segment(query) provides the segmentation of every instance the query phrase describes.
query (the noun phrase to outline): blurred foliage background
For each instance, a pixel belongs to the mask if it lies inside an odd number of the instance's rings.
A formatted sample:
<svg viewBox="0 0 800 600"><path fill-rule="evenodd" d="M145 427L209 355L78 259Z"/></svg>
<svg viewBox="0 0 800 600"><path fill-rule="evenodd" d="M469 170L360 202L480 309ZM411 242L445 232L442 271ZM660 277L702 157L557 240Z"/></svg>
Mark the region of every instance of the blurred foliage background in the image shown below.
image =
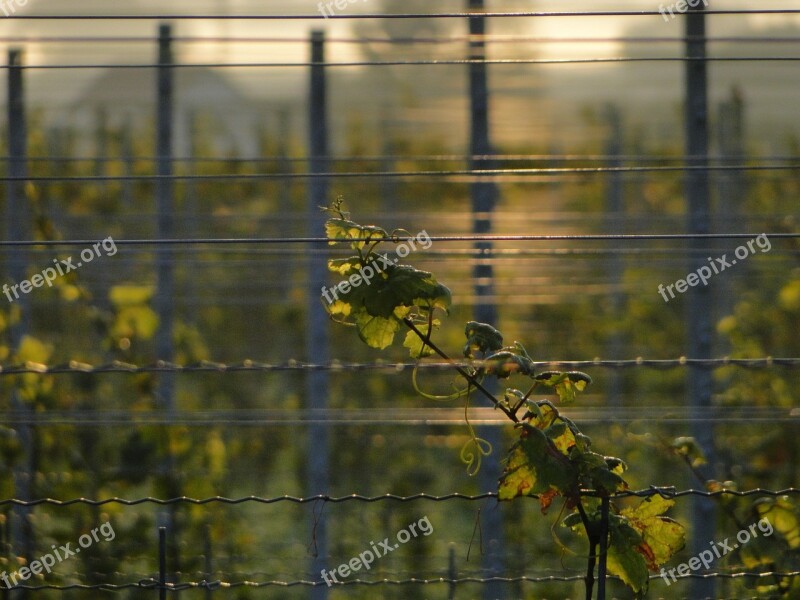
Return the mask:
<svg viewBox="0 0 800 600"><path fill-rule="evenodd" d="M18 497L13 468L25 458L19 428L31 426L31 498L304 496L307 454L316 450L304 422L304 372L290 370L259 373L188 373L175 376L176 416L167 422L156 395L159 374L1 374L0 497ZM11 544L11 505L2 505L2 569L10 572L109 519L117 538L97 544L32 583L123 583L155 575L156 527L169 512L177 527L170 567L179 580L298 580L318 577L307 572L315 518L329 523L331 569L425 515L435 532L375 562L369 578L447 577L452 547L459 576L480 575L480 512L501 511L505 527L507 576L581 573L583 545L560 527L557 506L543 517L534 500L503 504L455 500L443 503L260 504L38 506L29 513L32 553L18 557ZM690 241L497 242L494 258L496 301L506 341L521 340L536 361L677 358L686 354L685 298L664 302L656 288L684 277ZM247 359L276 365L306 360L306 272L310 257L328 252L317 245L182 245L174 249L175 362L186 366L206 360L235 364ZM154 238L156 210L153 180L112 178L154 173L153 114L128 118L107 106L80 105L90 125L57 123L46 101L29 112L29 173L58 180L33 180L25 187L33 240ZM408 369L331 372L330 403L343 420L331 428L331 495L482 493L457 457L466 435L458 406L434 404L414 394ZM176 175L203 176L175 181L176 235L183 238L285 238L303 236L308 217L305 178L212 179L218 174L304 173L307 166L299 97L270 108L246 151L227 143L228 121L203 108L187 114L185 159L175 162ZM1 364L152 364L156 361L155 248L148 245L121 245L116 256L103 256L27 296L30 326L16 348L8 335L19 319L18 304L0 301ZM418 171L464 169L464 68L425 68L423 76L387 67L374 76L332 73L334 152L333 172ZM644 115L596 100L577 101L557 119L569 134L562 137L541 117L558 112L558 94L537 87L544 67L517 67L492 81L493 117L520 135L497 135L497 168L588 167L606 164L613 153L627 166L680 164L684 148L669 120L680 118L677 101L652 124ZM681 171L621 173L622 209L610 211L611 173L497 178L501 198L494 217L495 234L675 233L686 230ZM630 486L703 487L669 443L691 429L686 402L686 368L588 368L594 383L576 406L565 411L606 452L628 461ZM705 417L717 441L717 478L741 489L793 487L798 483L798 369L726 367L714 370L714 410ZM800 357L800 240L772 239L772 247L710 280L715 300L715 357ZM359 222L439 236L470 233L472 216L465 177L333 178L330 196L342 196ZM797 233L800 175L796 169L711 174L718 230L741 233ZM774 126L747 127L746 115L764 108L748 98L745 76L740 91L716 88L713 128L743 127L741 163L797 165L800 158L800 138L790 113ZM439 343L457 356L475 303L469 242L439 242L407 259L452 289L455 308L440 330ZM332 356L342 363L403 362L407 358L399 346L379 355L361 344L352 330L330 329ZM444 36L454 32L437 22L420 29L358 23L354 34ZM509 597L578 597L581 584L516 584ZM33 246L26 251L29 277L82 247ZM223 592L228 598L300 598L306 588L237 589ZM796 567L795 522L767 552ZM729 503L747 524L754 522L753 498ZM717 587L726 598L746 593L747 582L725 580ZM373 598L373 588L332 589L330 597ZM721 539L735 534L739 526L722 510L717 527ZM503 87L524 71L530 95L522 97ZM94 598L99 592L43 592L36 598ZM426 386L447 390L451 376L425 372ZM392 51L375 44L364 49L366 59L388 60ZM498 19L493 34L519 34L520 24ZM410 598L408 588L384 586L381 598ZM515 107L540 117L537 125L520 126ZM446 598L447 586L428 585L424 598ZM721 570L748 563L736 554L714 565ZM14 394L32 411L27 423L12 403ZM465 583L457 597L478 597L480 587ZM675 518L688 524L688 502L678 502ZM415 46L407 56L434 57L440 52ZM425 415L442 408L453 408L435 425ZM731 254L739 242L725 239L716 255ZM116 597L153 597L150 592L128 589ZM483 404L474 413L489 422L496 419ZM537 56L533 43L516 48L526 57ZM368 410L368 424L347 416ZM358 109L366 97L375 114ZM668 592L656 580L652 596ZM3 189L0 213L8 219ZM395 2L380 9L402 10Z"/></svg>

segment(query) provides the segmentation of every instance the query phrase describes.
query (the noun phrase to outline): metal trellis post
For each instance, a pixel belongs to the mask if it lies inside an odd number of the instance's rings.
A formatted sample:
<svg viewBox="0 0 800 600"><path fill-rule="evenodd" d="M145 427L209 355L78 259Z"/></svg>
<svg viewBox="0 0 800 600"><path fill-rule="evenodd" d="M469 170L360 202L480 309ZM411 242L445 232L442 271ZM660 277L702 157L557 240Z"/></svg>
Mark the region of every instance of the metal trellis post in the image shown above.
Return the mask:
<svg viewBox="0 0 800 600"><path fill-rule="evenodd" d="M8 144L9 150L8 175L12 178L23 178L27 176L27 127L23 79L23 55L20 49L10 49L8 56ZM13 470L15 495L24 500L31 499L34 471L33 439L34 433L30 423L32 419L32 407L21 397L16 389L12 393L11 403L14 410L20 413L23 421L16 427L21 449L21 459L15 463ZM32 238L30 229L31 217L25 194L25 182L21 179L7 181L7 240L12 241L24 241ZM18 555L30 560L33 548L33 532L30 520L31 509L27 507L13 506L11 518L11 536L14 550ZM12 353L17 353L23 338L29 330L29 303L25 293L12 300L18 311L17 321L10 324L9 340ZM13 247L9 255L9 274L15 285L26 279L27 251L24 247ZM24 589L18 597L24 600L29 594Z"/></svg>
<svg viewBox="0 0 800 600"><path fill-rule="evenodd" d="M174 217L173 150L174 78L171 25L161 24L159 28L157 82L157 118L156 145L157 167L156 195L157 215L156 231L158 239L168 239L174 237ZM174 251L167 245L156 249L157 294L155 302L159 320L159 328L156 334L156 353L159 360L169 362L173 361L174 275L173 269ZM175 397L175 372L158 373L157 401L166 414L168 422L172 422L176 414ZM168 528L171 538L170 549L175 570L179 570L178 550L175 513L177 508L172 504L159 514L160 523ZM165 443L166 456L162 475L166 479L169 495L179 495L176 482L174 457L170 449L170 443Z"/></svg>
<svg viewBox="0 0 800 600"><path fill-rule="evenodd" d="M686 15L687 22L686 63L686 115L685 119L687 164L702 168L690 170L686 175L685 188L687 203L687 229L690 234L710 234L710 197L709 174L703 167L708 166L709 135L708 108L708 86L705 37L706 32L704 6L700 4ZM690 366L687 372L687 384L688 400L693 417L692 424L693 434L708 459L708 470L703 472L703 477L710 478L715 464L713 428L701 418L703 411L712 406L712 375L709 370ZM686 331L689 359L707 359L711 358L713 309L710 289L706 286L696 286L688 288ZM693 497L692 554L696 555L707 548L709 542L715 539L715 508L712 498ZM714 579L692 579L690 596L694 598L713 597L715 585ZM689 254L688 272L693 272L706 263L707 252ZM711 245L706 238L695 242L699 248L710 251Z"/></svg>
<svg viewBox="0 0 800 600"><path fill-rule="evenodd" d="M477 60L469 64L470 102L471 111L470 170L492 169L495 161L475 158L493 153L490 137L488 75L486 65L480 62L486 55L483 37L487 28L484 17L473 17L468 19L470 38L470 59ZM489 242L476 242L475 247L483 256L478 260L474 269L476 304L474 311L475 320L497 326L498 316L493 297L494 293L493 270L491 259L493 244ZM485 511L483 523L489 539L488 549L483 558L483 568L489 577L500 576L504 573L503 555L505 548L501 507L497 505ZM492 227L492 215L498 196L497 186L491 182L477 181L471 185L473 220L473 233L478 234L490 234ZM492 445L493 453L484 461L478 476L482 490L496 488L500 462L497 457L502 451L503 444L502 429L498 427L479 428L479 435ZM484 597L488 600L506 596L507 591L501 582L489 582L484 588ZM467 8L471 12L484 10L484 0L467 0ZM487 388L494 393L494 388Z"/></svg>
<svg viewBox="0 0 800 600"><path fill-rule="evenodd" d="M324 36L323 31L313 31L311 42L311 60L314 64L310 72L309 125L309 168L312 173L324 173L327 167L328 147ZM326 257L310 254L308 262L308 285L307 300L308 330L306 344L307 359L318 364L329 362L330 357L328 328L329 321L320 301L321 288L327 284ZM327 424L314 423L308 427L307 454L307 494L329 494L329 428ZM309 180L307 214L308 236L317 238L324 229L325 216L319 207L327 205L328 185L326 178L316 177ZM312 412L325 410L328 406L328 374L320 369L306 374L306 391L305 396L308 408ZM324 568L327 554L327 530L325 520L321 517L311 525L310 531L314 538L316 550L310 564L312 576L316 579ZM328 586L317 586L311 589L310 597L314 600L324 600L328 595Z"/></svg>

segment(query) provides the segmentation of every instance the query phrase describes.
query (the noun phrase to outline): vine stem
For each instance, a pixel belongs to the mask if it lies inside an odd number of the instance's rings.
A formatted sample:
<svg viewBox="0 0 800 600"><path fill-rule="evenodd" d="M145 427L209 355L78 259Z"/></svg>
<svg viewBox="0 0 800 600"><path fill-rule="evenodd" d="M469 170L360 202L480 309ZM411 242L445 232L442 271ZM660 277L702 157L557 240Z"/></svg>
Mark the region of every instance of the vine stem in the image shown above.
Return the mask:
<svg viewBox="0 0 800 600"><path fill-rule="evenodd" d="M515 411L508 409L499 402L497 400L494 395L483 386L480 381L467 371L458 365L443 351L434 344L430 339L430 332L427 336L420 331L410 319L406 317L403 321L421 340L437 354L446 361L454 366L458 373L483 394L514 423L521 423ZM569 465L569 459L557 449L552 440L547 439L547 453L563 464ZM432 330L429 324L429 332ZM533 391L533 387L529 392Z"/></svg>
<svg viewBox="0 0 800 600"><path fill-rule="evenodd" d="M590 525L590 522L582 503L580 496L578 496L577 507L583 525L587 534L589 542L589 552L587 568L587 572L585 578L586 600L592 600L594 581L594 570L596 562L596 550L598 542Z"/></svg>
<svg viewBox="0 0 800 600"><path fill-rule="evenodd" d="M606 596L605 586L607 574L607 560L609 536L610 502L608 495L604 494L601 500L601 527L599 543L598 587L597 600L605 600Z"/></svg>
<svg viewBox="0 0 800 600"><path fill-rule="evenodd" d="M519 423L517 416L499 402L494 395L485 388L474 376L464 369L456 364L448 355L434 344L430 339L430 332L427 336L418 329L411 319L407 317L402 320L424 343L443 359L454 366L457 372L469 382L473 386L487 397L493 404L496 408L501 410L509 419L515 423Z"/></svg>

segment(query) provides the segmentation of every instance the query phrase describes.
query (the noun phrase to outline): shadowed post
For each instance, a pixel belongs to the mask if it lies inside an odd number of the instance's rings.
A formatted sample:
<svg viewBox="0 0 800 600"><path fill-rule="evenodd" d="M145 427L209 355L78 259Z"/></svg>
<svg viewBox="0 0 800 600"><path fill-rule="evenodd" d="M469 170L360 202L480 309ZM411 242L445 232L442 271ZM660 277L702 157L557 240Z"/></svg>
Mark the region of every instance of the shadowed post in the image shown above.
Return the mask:
<svg viewBox="0 0 800 600"><path fill-rule="evenodd" d="M486 64L478 62L469 64L470 104L471 111L470 170L493 169L494 161L479 157L493 153L490 137L488 76ZM494 278L492 262L493 243L489 242L476 242L475 247L478 253L473 273L476 302L474 313L474 320L498 327L498 315L494 300ZM481 524L488 543L482 562L485 577L503 576L505 569L503 555L505 548L501 505L491 502L481 514ZM490 234L492 229L492 215L498 196L497 185L488 181L477 181L471 185L473 220L473 234ZM504 449L501 427L489 426L477 428L478 434L492 445L493 451L484 461L478 476L481 491L494 491L497 487L497 475L502 471L499 458ZM487 28L484 17L471 17L469 21L469 58L475 60L485 60L485 43L483 37ZM498 582L489 582L484 587L484 598L489 600L505 596L505 586ZM467 0L469 12L484 11L484 0ZM493 385L488 389L496 394L498 386Z"/></svg>
<svg viewBox="0 0 800 600"><path fill-rule="evenodd" d="M27 125L25 105L22 50L10 49L8 56L8 143L9 150L7 192L7 223L6 236L9 241L23 241L32 239L30 228L31 216L26 199L24 179L27 175ZM14 492L16 497L23 500L32 500L34 467L33 444L34 431L29 424L33 418L31 405L21 398L18 389L13 389L10 406L21 415L16 430L22 454L13 466ZM11 515L11 539L15 553L30 560L33 552L33 532L30 520L31 508L14 505ZM19 298L12 301L19 317L9 325L9 346L13 353L18 352L23 339L30 329L30 304L26 293L20 293ZM26 279L28 252L24 247L11 247L8 261L8 273L15 285ZM21 590L16 597L23 600L29 596L27 590Z"/></svg>
<svg viewBox="0 0 800 600"><path fill-rule="evenodd" d="M324 173L327 167L328 149L324 35L323 31L313 31L311 43L311 70L309 108L309 172L314 173ZM318 255L309 252L307 305L308 325L306 340L306 350L307 360L312 363L327 363L330 359L328 317L320 302L320 291L327 281L327 266L324 252ZM308 426L306 457L307 463L307 477L306 490L308 495L329 494L329 424L316 422ZM322 177L312 177L308 183L307 232L308 237L318 237L320 232L324 230L326 216L319 208L328 204L328 180ZM305 402L311 415L327 409L329 381L327 371L313 370L306 375ZM320 572L326 567L327 551L327 529L324 517L315 518L313 515L308 534L313 537L312 547L315 551L310 564L311 575L314 580L320 580ZM329 595L326 584L312 588L310 595L313 600L324 600ZM326 246L313 246L312 250L319 248L324 251ZM320 513L314 505L311 512Z"/></svg>
<svg viewBox="0 0 800 600"><path fill-rule="evenodd" d="M687 22L686 63L685 115L687 164L695 168L686 173L685 188L687 203L687 229L690 234L710 234L710 194L708 164L709 123L708 118L708 85L705 38L706 32L704 6L690 9L686 17ZM687 370L687 390L692 422L692 433L708 459L708 466L700 471L705 479L712 478L715 463L713 429L703 418L712 405L712 375L711 370L689 366ZM687 290L687 305L686 334L688 359L711 359L713 310L711 291L708 286L693 286ZM692 501L693 517L691 541L691 553L695 556L708 548L708 543L715 538L715 507L712 499L694 496ZM708 240L690 240L690 244L701 251L689 252L688 273L696 271L700 266L706 265L711 246ZM692 579L690 598L715 597L715 583L713 579Z"/></svg>

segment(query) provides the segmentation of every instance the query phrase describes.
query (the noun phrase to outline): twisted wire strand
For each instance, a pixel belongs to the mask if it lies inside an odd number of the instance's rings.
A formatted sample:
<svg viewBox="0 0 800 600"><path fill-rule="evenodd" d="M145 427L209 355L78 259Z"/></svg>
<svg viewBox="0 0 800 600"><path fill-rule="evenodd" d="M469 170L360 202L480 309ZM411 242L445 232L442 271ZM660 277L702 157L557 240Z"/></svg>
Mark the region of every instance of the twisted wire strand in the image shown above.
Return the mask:
<svg viewBox="0 0 800 600"><path fill-rule="evenodd" d="M661 241L750 239L763 232L757 233L726 233L704 234L687 233L677 234L573 234L551 235L463 235L429 236L430 242L541 242L564 241ZM114 240L117 246L168 245L229 245L242 244L246 245L265 244L347 244L360 241L375 242L375 238L359 238L333 239L325 237L283 237L279 238L179 238L157 239L124 239ZM96 243L96 239L64 239L60 240L0 240L0 247L39 246L43 247L84 246ZM774 232L762 233L771 239L800 239L800 232ZM414 238L404 236L390 236L381 240L387 243L402 243Z"/></svg>
<svg viewBox="0 0 800 600"><path fill-rule="evenodd" d="M400 372L410 369L445 370L468 367L478 368L484 365L483 361L424 362L418 363L406 362L343 363L335 361L330 363L309 363L294 361L281 364L263 363L247 359L237 363L227 363L204 361L184 365L160 360L150 364L140 365L118 361L95 365L76 360L60 364L48 365L34 362L0 365L0 376L34 373L44 375L122 373L132 374L169 372L174 373L232 373L239 372L328 371L334 372L379 370ZM800 357L725 358L696 359L681 357L674 359L646 359L639 357L634 359L612 360L602 359L567 361L533 361L533 367L537 369L577 369L594 367L611 369L640 368L662 369L683 368L715 369L731 366L750 369L767 369L776 367L795 368L800 367Z"/></svg>
<svg viewBox="0 0 800 600"><path fill-rule="evenodd" d="M442 495L419 493L411 495L384 494L375 496L353 494L342 496L314 495L305 497L286 495L269 497L251 496L232 498L217 496L202 498L193 498L184 496L167 499L148 497L129 499L114 497L96 500L85 498L76 498L68 500L45 498L26 500L15 498L0 500L0 506L10 505L28 507L44 505L64 507L76 505L101 506L108 504L117 504L127 506L150 504L161 506L182 504L199 505L213 504L236 505L245 503L270 504L286 502L300 505L320 502L336 504L350 502L372 503L379 502L393 502L406 503L418 501L445 502L456 500L472 502L498 497L498 492L488 492L471 495L456 492ZM639 497L646 498L657 495L669 499L691 496L716 497L726 495L741 497L757 496L762 497L775 497L787 495L800 495L800 488L787 488L779 490L756 488L749 490L736 490L726 489L711 491L691 489L677 490L672 486L661 487L653 486L646 489L617 492L611 498ZM581 490L581 495L587 497L597 497L599 492L592 490ZM538 495L531 495L524 498L538 499Z"/></svg>
<svg viewBox="0 0 800 600"><path fill-rule="evenodd" d="M171 592L177 592L192 589L216 590L243 587L316 587L328 585L323 581L298 580L288 581L251 581L247 580L232 582L217 580L161 584L156 578L146 578L136 582L120 584L17 585L10 589L41 590L86 590L113 591L131 589L165 590ZM582 581L586 576L577 574L558 576L477 577L473 576L456 578L445 577L429 578L383 579L374 580L352 579L334 582L332 586L395 586L445 584L455 585L462 584L485 584L493 582L517 583L544 583L557 582L564 583ZM733 573L692 573L685 576L679 576L680 579L730 579L751 578L755 579L774 578L790 578L800 576L800 571L771 571L762 573L742 571ZM650 575L649 580L658 580L660 575ZM607 575L607 579L620 580L617 576ZM742 600L741 595L734 600Z"/></svg>

